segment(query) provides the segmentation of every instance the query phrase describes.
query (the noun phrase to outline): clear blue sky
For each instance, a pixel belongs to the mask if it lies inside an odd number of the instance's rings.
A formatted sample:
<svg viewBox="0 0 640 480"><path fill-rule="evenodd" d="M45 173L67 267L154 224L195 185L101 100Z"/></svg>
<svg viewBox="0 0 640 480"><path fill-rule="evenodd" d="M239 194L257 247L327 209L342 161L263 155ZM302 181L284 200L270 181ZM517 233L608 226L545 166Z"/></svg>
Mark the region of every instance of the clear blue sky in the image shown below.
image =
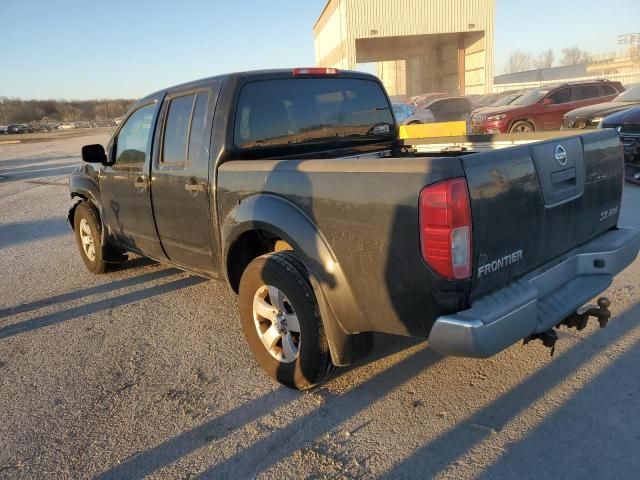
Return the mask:
<svg viewBox="0 0 640 480"><path fill-rule="evenodd" d="M67 98L71 99L139 97L156 89L197 78L231 71L275 67L288 67L315 64L312 27L326 0L112 0L95 2L86 0L0 0L0 96L31 98ZM640 0L618 0L614 2L599 0L496 0L495 74L502 73L509 52L517 48L535 52L554 47L558 58L562 47L577 45L594 53L617 50L616 38L619 33L640 32Z"/></svg>

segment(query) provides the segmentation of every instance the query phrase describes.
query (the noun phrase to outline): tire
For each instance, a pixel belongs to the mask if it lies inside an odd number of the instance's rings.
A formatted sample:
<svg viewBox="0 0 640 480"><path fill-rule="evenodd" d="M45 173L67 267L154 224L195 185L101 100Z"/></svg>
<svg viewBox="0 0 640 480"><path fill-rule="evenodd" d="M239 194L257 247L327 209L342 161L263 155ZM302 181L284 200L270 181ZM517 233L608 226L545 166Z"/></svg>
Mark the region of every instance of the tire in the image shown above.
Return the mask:
<svg viewBox="0 0 640 480"><path fill-rule="evenodd" d="M418 121L412 121L407 124L409 125L415 125L422 124L422 122Z"/></svg>
<svg viewBox="0 0 640 480"><path fill-rule="evenodd" d="M517 121L509 128L509 133L528 133L535 132L535 127L531 122L525 121Z"/></svg>
<svg viewBox="0 0 640 480"><path fill-rule="evenodd" d="M74 214L74 233L81 257L86 267L91 273L98 274L106 272L108 265L102 258L101 239L102 241L102 226L97 211L85 201L76 207ZM88 247L89 242L93 248Z"/></svg>
<svg viewBox="0 0 640 480"><path fill-rule="evenodd" d="M241 320L247 342L255 358L267 374L285 386L301 390L306 390L326 380L335 368L332 364L327 340L315 296L302 264L293 253L287 251L265 254L253 260L244 271L240 283L238 300ZM275 300L270 297L275 294Z"/></svg>

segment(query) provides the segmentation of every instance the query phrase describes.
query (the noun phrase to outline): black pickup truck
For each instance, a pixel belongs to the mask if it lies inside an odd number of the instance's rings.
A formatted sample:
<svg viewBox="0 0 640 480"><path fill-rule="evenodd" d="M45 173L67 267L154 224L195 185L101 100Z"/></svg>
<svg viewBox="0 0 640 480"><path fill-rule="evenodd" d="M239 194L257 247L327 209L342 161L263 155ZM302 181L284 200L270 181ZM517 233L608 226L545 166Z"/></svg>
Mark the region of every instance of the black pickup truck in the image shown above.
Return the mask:
<svg viewBox="0 0 640 480"><path fill-rule="evenodd" d="M541 339L547 347L556 342L553 328L562 324L582 329L590 315L605 323L610 315L606 298L584 313L576 310L608 287L614 276L634 260L640 247L639 232L617 227L623 184L623 157L617 132L604 130L591 133L558 132L539 141L521 135L510 148L498 149L499 135L491 141L497 148L484 151L474 139L432 151L398 140L398 127L383 85L372 75L328 69L295 69L238 73L205 79L156 92L135 103L106 146L88 145L81 150L85 164L69 178L73 204L68 214L84 263L91 272L103 273L111 262L123 262L131 252L165 262L198 275L227 282L238 297L241 323L254 356L266 371L283 384L302 389L318 384L337 366L348 365L370 348L372 331L426 337L433 349L443 354L486 358L521 340Z"/></svg>

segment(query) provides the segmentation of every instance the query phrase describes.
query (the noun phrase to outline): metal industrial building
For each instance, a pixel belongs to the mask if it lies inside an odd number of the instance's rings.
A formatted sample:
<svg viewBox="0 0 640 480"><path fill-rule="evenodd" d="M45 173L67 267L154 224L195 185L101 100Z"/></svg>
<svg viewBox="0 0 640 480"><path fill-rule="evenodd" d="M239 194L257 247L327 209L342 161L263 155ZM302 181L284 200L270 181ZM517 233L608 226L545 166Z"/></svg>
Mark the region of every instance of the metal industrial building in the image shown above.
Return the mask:
<svg viewBox="0 0 640 480"><path fill-rule="evenodd" d="M316 62L318 66L352 69L363 63L376 63L378 76L382 79L390 95L408 96L431 92L445 92L451 95L477 94L491 92L493 80L493 54L494 0L328 0L314 27Z"/></svg>

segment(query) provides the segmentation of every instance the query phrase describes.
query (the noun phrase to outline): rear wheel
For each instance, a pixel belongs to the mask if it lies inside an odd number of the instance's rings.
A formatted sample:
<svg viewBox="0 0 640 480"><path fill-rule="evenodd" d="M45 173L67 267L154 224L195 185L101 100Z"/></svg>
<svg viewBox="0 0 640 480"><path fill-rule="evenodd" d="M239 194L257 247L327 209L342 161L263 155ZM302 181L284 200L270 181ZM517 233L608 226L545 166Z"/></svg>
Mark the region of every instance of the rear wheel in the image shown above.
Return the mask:
<svg viewBox="0 0 640 480"><path fill-rule="evenodd" d="M238 299L241 319L245 336L254 356L266 373L284 385L302 390L307 389L324 381L334 369L316 299L303 266L294 254L285 251L263 255L253 260L246 268L241 278Z"/></svg>
<svg viewBox="0 0 640 480"><path fill-rule="evenodd" d="M514 123L511 127L509 131L509 133L530 133L535 131L535 128L532 123L531 123L527 121L519 121Z"/></svg>

